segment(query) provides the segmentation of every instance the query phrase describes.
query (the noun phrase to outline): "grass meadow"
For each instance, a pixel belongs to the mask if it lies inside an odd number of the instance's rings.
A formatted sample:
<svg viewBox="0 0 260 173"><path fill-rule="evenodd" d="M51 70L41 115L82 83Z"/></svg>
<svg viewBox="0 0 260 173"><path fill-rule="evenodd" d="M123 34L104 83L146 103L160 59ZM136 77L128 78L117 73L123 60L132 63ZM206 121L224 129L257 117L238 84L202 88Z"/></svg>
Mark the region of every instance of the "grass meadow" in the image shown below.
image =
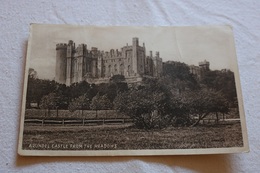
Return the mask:
<svg viewBox="0 0 260 173"><path fill-rule="evenodd" d="M218 124L206 125L202 125L194 127L169 127L159 130L148 130L150 131L135 128L132 124L113 125L87 126L24 126L23 149L52 150L106 150L121 149L125 150L134 149L183 149L206 148L217 148L238 147L242 147L243 145L242 135L240 122L225 122Z"/></svg>

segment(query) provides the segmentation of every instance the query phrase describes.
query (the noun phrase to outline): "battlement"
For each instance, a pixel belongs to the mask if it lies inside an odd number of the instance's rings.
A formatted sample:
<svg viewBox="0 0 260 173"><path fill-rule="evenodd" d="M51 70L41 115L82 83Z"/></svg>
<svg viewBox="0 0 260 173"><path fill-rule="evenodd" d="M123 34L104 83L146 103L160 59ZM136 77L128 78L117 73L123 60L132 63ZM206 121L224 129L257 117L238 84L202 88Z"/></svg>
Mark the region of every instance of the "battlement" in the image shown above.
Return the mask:
<svg viewBox="0 0 260 173"><path fill-rule="evenodd" d="M156 57L159 57L159 51L156 51Z"/></svg>
<svg viewBox="0 0 260 173"><path fill-rule="evenodd" d="M87 45L82 43L77 46L81 48L82 47L86 47Z"/></svg>
<svg viewBox="0 0 260 173"><path fill-rule="evenodd" d="M67 44L65 43L59 43L57 44L56 45L56 50L61 49L67 49Z"/></svg>
<svg viewBox="0 0 260 173"><path fill-rule="evenodd" d="M199 62L199 66L202 66L209 65L209 62L205 60L201 62Z"/></svg>
<svg viewBox="0 0 260 173"><path fill-rule="evenodd" d="M101 53L105 59L111 59L120 58L122 56L122 52L118 51L118 49L114 50L114 49L109 50L111 51L105 51L107 52L102 51Z"/></svg>
<svg viewBox="0 0 260 173"><path fill-rule="evenodd" d="M132 42L133 46L138 46L139 44L139 39L137 37L133 37L135 38L132 38L132 39L133 44Z"/></svg>

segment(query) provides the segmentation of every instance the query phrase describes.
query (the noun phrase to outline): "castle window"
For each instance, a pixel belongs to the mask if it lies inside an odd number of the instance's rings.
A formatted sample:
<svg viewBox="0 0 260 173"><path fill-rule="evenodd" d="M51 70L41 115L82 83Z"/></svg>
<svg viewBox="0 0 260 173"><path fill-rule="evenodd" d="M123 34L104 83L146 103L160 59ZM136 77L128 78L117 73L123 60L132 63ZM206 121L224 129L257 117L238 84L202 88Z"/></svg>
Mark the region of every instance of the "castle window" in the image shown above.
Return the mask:
<svg viewBox="0 0 260 173"><path fill-rule="evenodd" d="M127 72L128 76L130 76L130 65L128 65Z"/></svg>
<svg viewBox="0 0 260 173"><path fill-rule="evenodd" d="M117 64L115 64L114 67L115 74L117 74Z"/></svg>
<svg viewBox="0 0 260 173"><path fill-rule="evenodd" d="M108 71L110 74L111 70L111 65L109 65L108 67Z"/></svg>
<svg viewBox="0 0 260 173"><path fill-rule="evenodd" d="M124 73L124 65L122 63L120 66L120 74L123 75Z"/></svg>
<svg viewBox="0 0 260 173"><path fill-rule="evenodd" d="M103 66L102 73L102 75L105 74L106 70L106 66Z"/></svg>

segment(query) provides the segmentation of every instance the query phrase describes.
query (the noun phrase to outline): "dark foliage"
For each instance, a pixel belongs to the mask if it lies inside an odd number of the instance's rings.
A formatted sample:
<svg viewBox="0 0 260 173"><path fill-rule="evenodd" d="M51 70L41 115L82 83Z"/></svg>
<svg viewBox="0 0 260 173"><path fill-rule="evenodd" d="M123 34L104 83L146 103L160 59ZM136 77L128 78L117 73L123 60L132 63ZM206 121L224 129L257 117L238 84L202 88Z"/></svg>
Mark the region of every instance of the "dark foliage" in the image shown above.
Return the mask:
<svg viewBox="0 0 260 173"><path fill-rule="evenodd" d="M206 71L200 80L191 74L189 70L189 66L183 63L175 62L166 62L163 66L163 76L159 78L143 78L142 83L130 86L126 83L124 75L116 75L110 78L109 83L96 84L90 84L85 81L67 86L63 84L59 84L54 81L37 79L37 73L32 70L28 77L28 84L26 100L26 107L30 108L31 103L37 103L38 107L44 109L69 109L70 111L91 109L96 111L96 117L98 110L104 109L115 109L120 112L129 116L134 120L136 127L146 129L163 128L170 125L179 126L197 126L199 122L210 114L227 113L230 107L237 107L237 101L235 84L234 73L228 70L217 71Z"/></svg>
<svg viewBox="0 0 260 173"><path fill-rule="evenodd" d="M206 87L207 88L213 89L220 92L229 102L230 106L235 107L237 107L237 96L235 82L234 73L229 70L224 70L220 71L216 70L214 71L210 71L206 72L201 81L201 84L204 84Z"/></svg>
<svg viewBox="0 0 260 173"><path fill-rule="evenodd" d="M40 102L43 96L47 95L55 91L58 85L55 81L45 80L38 79L30 76L28 78L27 92L26 99L26 107L30 109L31 103L37 103L38 107L40 104Z"/></svg>
<svg viewBox="0 0 260 173"><path fill-rule="evenodd" d="M184 63L168 61L169 62L164 63L163 68L163 73L164 79L169 81L172 86L172 88L178 89L181 92L187 89L191 89L192 90L197 89L199 88L199 84L194 75L190 73L190 70L188 65Z"/></svg>
<svg viewBox="0 0 260 173"><path fill-rule="evenodd" d="M162 128L168 125L168 124L173 118L173 117L178 115L179 108L174 100L173 96L169 90L157 80L151 79L145 79L143 85L136 89L132 89L127 92L120 93L114 101L115 109L126 114L134 119L135 125L139 128L149 129L158 128Z"/></svg>

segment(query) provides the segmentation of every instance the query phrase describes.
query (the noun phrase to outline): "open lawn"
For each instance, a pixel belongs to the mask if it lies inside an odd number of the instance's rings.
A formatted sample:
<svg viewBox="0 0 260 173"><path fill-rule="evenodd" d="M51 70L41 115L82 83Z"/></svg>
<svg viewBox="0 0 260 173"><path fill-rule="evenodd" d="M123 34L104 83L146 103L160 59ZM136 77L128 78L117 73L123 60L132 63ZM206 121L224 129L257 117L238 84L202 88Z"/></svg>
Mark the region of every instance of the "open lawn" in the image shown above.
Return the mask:
<svg viewBox="0 0 260 173"><path fill-rule="evenodd" d="M225 124L211 125L206 125L194 127L180 127L182 128L170 127L159 130L152 130L148 131L134 128L131 124L114 125L86 126L25 126L24 131L23 148L30 150L34 149L41 150L93 150L136 149L180 149L203 148L242 147L243 146L240 122L230 122Z"/></svg>

